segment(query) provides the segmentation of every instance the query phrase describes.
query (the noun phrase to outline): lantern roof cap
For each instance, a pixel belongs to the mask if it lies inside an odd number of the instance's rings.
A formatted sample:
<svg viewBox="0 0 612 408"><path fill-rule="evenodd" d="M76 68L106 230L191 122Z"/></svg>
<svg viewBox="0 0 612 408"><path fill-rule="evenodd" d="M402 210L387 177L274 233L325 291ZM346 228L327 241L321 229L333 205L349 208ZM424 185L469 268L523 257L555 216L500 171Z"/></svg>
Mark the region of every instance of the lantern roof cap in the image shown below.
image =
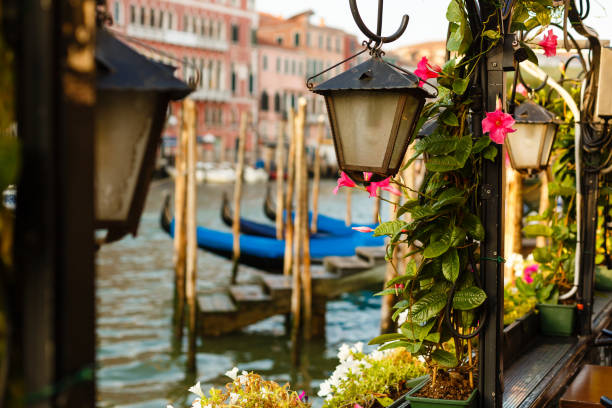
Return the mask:
<svg viewBox="0 0 612 408"><path fill-rule="evenodd" d="M388 63L379 57L375 56L366 61L322 83L313 88L313 92L321 94L326 94L332 91L347 90L405 90L409 89L423 94L424 97L434 97L431 94L419 86L420 79L414 74L408 71L401 71Z"/></svg>
<svg viewBox="0 0 612 408"><path fill-rule="evenodd" d="M150 91L166 93L171 100L181 99L193 91L188 84L174 76L174 67L151 60L139 53L117 38L105 28L99 27L96 33L96 45L95 56L97 68L97 88L103 90L115 90Z"/></svg>
<svg viewBox="0 0 612 408"><path fill-rule="evenodd" d="M514 114L514 118L517 123L530 123L534 124L543 123L559 123L554 114L540 105L529 100L527 100L516 107Z"/></svg>

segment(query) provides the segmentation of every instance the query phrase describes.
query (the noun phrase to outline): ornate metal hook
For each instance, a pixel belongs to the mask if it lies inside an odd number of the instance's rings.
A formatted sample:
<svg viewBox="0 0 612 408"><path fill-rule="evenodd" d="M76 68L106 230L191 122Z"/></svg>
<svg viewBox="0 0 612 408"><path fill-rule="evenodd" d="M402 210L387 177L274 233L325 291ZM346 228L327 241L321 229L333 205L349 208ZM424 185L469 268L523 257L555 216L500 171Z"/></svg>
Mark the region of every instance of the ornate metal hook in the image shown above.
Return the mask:
<svg viewBox="0 0 612 408"><path fill-rule="evenodd" d="M356 23L361 32L368 37L368 38L376 43L374 48L379 48L384 43L389 43L398 39L406 30L409 20L409 16L404 14L399 28L395 33L390 36L382 36L383 2L383 0L378 0L378 9L377 32L376 34L369 30L361 17L357 7L356 0L349 0L351 12Z"/></svg>

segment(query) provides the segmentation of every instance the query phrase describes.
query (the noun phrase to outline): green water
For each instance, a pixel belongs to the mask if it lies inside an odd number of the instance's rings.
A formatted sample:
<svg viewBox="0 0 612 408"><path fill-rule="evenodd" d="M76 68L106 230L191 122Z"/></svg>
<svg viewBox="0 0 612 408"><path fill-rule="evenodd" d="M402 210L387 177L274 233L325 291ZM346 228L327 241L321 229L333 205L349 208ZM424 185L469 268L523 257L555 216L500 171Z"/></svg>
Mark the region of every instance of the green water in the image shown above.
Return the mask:
<svg viewBox="0 0 612 408"><path fill-rule="evenodd" d="M240 333L213 339L198 340L197 378L185 376L185 358L178 346L172 344L171 323L173 284L172 258L173 245L171 239L159 228L159 216L164 190L173 191L173 183L158 182L151 188L137 238L129 237L100 249L97 259L97 305L98 365L97 378L99 407L164 407L171 402L176 408L189 406L194 397L186 391L198 379L205 391L211 386L222 386L229 380L223 374L236 365L240 370L255 371L268 379L284 383L289 381L294 389L306 389L316 407L322 403L315 397L320 383L327 378L337 363L336 354L341 343L366 342L378 334L380 301L369 292L348 294L328 303L326 338L304 346L301 367L291 367L289 338L284 334L284 319L279 315L249 327ZM227 285L230 277L231 262L199 250L198 255L198 291ZM222 191L232 192L232 186L201 185L198 191L198 224L228 231L219 218ZM262 210L265 184L245 185L241 213L251 219L267 222ZM320 209L323 214L343 218L345 213L345 194L333 195L334 180L323 180L321 186ZM371 223L374 200L357 191L352 194L352 212L354 222ZM250 279L247 273L240 275L239 279Z"/></svg>

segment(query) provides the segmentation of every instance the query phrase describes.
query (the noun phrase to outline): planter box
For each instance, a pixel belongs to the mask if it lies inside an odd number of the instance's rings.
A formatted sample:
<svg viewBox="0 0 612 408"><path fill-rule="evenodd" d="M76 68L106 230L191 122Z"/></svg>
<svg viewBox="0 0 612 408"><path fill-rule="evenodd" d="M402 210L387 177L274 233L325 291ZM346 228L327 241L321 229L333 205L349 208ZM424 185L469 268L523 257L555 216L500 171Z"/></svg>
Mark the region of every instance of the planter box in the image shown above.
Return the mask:
<svg viewBox="0 0 612 408"><path fill-rule="evenodd" d="M421 388L425 384L429 381L429 375L423 375L425 376L418 377L414 379L407 381L406 385L412 387L408 392L399 398L392 404L385 408L403 408L408 406L407 397L409 395L416 390Z"/></svg>
<svg viewBox="0 0 612 408"><path fill-rule="evenodd" d="M597 290L608 291L612 291L612 270L608 269L604 266L597 266L595 274L595 287Z"/></svg>
<svg viewBox="0 0 612 408"><path fill-rule="evenodd" d="M571 336L574 332L576 316L576 309L575 305L563 305L537 304L537 309L539 310L540 318L541 333L550 336Z"/></svg>
<svg viewBox="0 0 612 408"><path fill-rule="evenodd" d="M448 400L427 398L411 396L425 386L429 381L422 384L411 392L409 394L406 398L410 403L410 408L441 408L448 407L452 408L461 407L477 408L478 404L477 393L478 395L478 389L474 389L470 396L467 400Z"/></svg>
<svg viewBox="0 0 612 408"><path fill-rule="evenodd" d="M539 331L539 317L533 309L532 311L505 327L503 333L503 355L504 365L506 368L510 367L514 357L524 351L535 338Z"/></svg>

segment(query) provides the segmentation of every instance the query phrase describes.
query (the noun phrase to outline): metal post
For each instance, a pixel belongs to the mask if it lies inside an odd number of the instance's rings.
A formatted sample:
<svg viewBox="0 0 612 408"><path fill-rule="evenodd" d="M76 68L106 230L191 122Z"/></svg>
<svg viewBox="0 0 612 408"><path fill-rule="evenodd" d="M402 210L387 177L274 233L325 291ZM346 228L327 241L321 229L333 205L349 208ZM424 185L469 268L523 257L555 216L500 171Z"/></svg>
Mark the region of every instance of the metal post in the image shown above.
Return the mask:
<svg viewBox="0 0 612 408"><path fill-rule="evenodd" d="M502 220L503 216L502 186L503 170L503 150L501 145L496 145L497 155L494 162L484 160L481 170L481 185L479 201L481 217L485 232L485 239L481 244L481 260L480 271L484 288L487 295L487 325L481 333L479 341L479 383L481 408L501 408L503 400L503 364L502 356L503 308L503 265L501 261L503 246ZM499 44L487 54L480 67L483 108L487 111L495 111L497 98L505 101L505 75L503 70L504 44ZM488 1L480 1L481 19L496 27L501 23L499 18L487 18L498 11ZM484 111L474 115L474 135L482 135L481 121Z"/></svg>
<svg viewBox="0 0 612 408"><path fill-rule="evenodd" d="M596 241L596 237L598 217L597 207L599 172L591 172L585 171L582 177L583 200L582 205L582 229L581 233L582 245L582 250L580 264L580 269L581 273L577 295L577 303L583 305L582 310L578 309L578 330L580 335L591 335L591 321L593 302Z"/></svg>
<svg viewBox="0 0 612 408"><path fill-rule="evenodd" d="M91 0L65 1L48 3L30 0L20 3L18 58L19 81L18 88L18 118L23 164L18 190L15 248L16 271L19 279L14 306L18 307L15 337L21 342L18 353L21 367L11 366L13 376L23 370L26 404L31 407L83 407L95 405L95 383L94 379L95 341L93 161L93 110L95 102L95 66L94 59L95 3Z"/></svg>

